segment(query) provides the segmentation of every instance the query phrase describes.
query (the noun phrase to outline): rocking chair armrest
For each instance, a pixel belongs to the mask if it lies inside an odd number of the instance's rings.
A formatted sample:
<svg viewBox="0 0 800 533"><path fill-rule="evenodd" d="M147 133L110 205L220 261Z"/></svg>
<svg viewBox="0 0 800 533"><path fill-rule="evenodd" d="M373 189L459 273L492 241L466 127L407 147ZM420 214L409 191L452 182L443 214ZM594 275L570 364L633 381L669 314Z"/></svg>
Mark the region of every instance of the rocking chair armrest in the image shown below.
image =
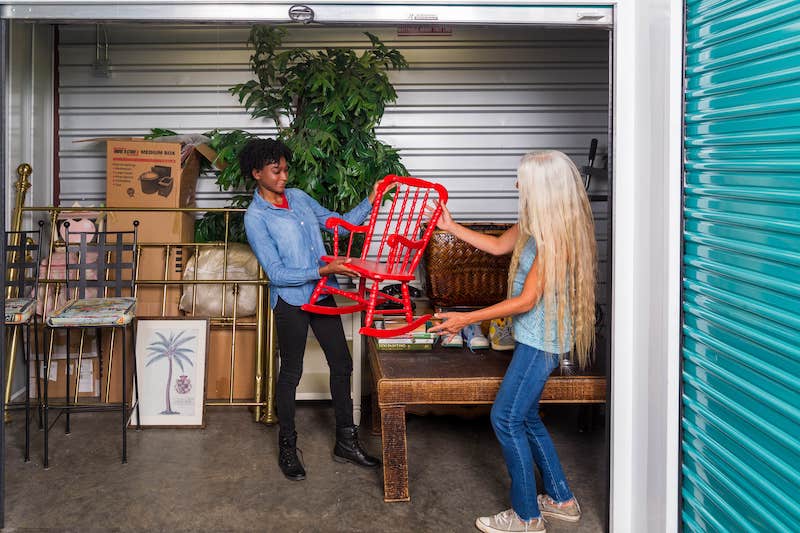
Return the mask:
<svg viewBox="0 0 800 533"><path fill-rule="evenodd" d="M327 228L333 230L338 229L338 226L344 227L347 230L351 232L366 232L370 227L366 225L358 225L352 224L343 219L335 217L331 217L327 219L325 224Z"/></svg>
<svg viewBox="0 0 800 533"><path fill-rule="evenodd" d="M392 247L396 246L398 243L409 248L414 249L418 249L423 248L425 244L423 240L411 240L398 234L394 234L387 237L387 244Z"/></svg>

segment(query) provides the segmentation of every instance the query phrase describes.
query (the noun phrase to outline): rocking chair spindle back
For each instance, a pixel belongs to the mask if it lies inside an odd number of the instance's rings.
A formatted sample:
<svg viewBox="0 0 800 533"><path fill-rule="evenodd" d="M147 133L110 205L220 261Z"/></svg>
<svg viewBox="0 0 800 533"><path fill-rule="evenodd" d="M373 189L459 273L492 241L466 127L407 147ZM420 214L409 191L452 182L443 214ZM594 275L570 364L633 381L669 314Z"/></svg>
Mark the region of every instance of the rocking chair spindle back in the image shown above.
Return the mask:
<svg viewBox="0 0 800 533"><path fill-rule="evenodd" d="M306 311L324 314L341 314L366 311L365 326L360 329L361 334L379 337L391 337L412 331L429 319L429 314L414 320L407 283L414 279L414 272L420 261L448 197L447 190L441 185L416 178L388 175L379 184L372 211L367 225L357 226L337 218L328 219L325 226L334 233L334 255L338 249L340 232L349 232L348 256L357 233L364 233L364 244L360 258L352 258L347 265L360 275L357 291L349 291L330 286L326 278L321 279L316 286L309 303L301 307ZM373 326L375 314L386 315L403 315L407 325L394 329L378 329ZM317 305L318 299L336 294L355 301L354 305L337 308ZM391 190L391 202L386 213L386 221L382 234L376 236L376 229L384 196ZM379 283L385 281L393 281L401 283L401 296L397 297L380 291ZM384 309L378 308L384 301L400 304L402 308ZM342 256L323 256L322 260L329 263ZM374 260L369 257L374 242L377 250Z"/></svg>

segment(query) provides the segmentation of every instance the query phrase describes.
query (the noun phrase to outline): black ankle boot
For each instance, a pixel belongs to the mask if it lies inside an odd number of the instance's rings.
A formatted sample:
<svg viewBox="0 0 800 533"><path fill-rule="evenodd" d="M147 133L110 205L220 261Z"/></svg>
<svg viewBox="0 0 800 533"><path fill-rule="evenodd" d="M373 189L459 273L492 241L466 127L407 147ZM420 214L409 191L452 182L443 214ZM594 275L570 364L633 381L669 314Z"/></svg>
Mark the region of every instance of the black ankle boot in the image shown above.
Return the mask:
<svg viewBox="0 0 800 533"><path fill-rule="evenodd" d="M336 443L333 452L334 459L338 462L349 462L361 466L373 468L380 465L380 461L376 458L369 455L362 447L358 440L358 428L355 426L351 426L336 429Z"/></svg>
<svg viewBox="0 0 800 533"><path fill-rule="evenodd" d="M307 475L297 455L297 450L296 446L297 438L297 434L295 433L290 437L283 437L279 436L279 466L282 472L287 479L295 481L304 480Z"/></svg>

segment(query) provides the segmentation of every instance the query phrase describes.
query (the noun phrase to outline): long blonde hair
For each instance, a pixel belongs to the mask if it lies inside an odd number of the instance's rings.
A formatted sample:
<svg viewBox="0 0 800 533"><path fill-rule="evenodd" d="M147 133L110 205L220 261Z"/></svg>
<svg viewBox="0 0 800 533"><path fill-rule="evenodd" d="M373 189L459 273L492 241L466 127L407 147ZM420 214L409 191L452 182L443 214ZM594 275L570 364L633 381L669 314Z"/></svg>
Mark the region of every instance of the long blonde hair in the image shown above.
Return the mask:
<svg viewBox="0 0 800 533"><path fill-rule="evenodd" d="M509 294L518 268L520 254L528 239L534 238L540 260L540 273L543 277L543 295L546 327L550 328L556 318L558 344L565 350L573 347L580 367L585 368L591 357L594 345L596 264L597 257L592 210L580 174L574 163L562 152L549 150L529 153L522 157L518 170L519 206L519 236L513 252L509 274ZM568 311L570 320L573 346L565 346L566 335L564 319Z"/></svg>

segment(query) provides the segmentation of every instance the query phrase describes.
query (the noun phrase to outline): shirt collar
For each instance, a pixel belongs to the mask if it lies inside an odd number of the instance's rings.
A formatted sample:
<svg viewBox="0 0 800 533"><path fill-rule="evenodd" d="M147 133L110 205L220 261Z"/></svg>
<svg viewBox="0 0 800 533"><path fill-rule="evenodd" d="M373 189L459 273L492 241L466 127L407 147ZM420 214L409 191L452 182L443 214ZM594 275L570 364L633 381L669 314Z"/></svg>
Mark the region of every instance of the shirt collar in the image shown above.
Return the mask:
<svg viewBox="0 0 800 533"><path fill-rule="evenodd" d="M283 211L287 211L287 209L277 207L270 202L266 201L259 193L257 188L254 192L254 201L257 207L261 209L271 209ZM285 189L284 195L288 202L290 194L289 191L292 189Z"/></svg>

